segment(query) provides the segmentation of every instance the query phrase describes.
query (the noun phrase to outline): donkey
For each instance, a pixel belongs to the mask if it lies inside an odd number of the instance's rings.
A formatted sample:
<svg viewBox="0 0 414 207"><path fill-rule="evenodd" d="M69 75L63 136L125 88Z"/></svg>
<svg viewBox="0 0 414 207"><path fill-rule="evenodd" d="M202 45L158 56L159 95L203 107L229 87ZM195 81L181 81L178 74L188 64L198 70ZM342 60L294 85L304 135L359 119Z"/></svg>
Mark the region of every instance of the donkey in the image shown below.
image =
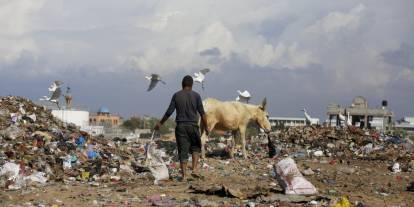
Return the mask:
<svg viewBox="0 0 414 207"><path fill-rule="evenodd" d="M271 126L268 120L268 114L266 110L266 99L265 97L261 105L257 105L247 104L239 102L233 101L226 102L222 102L216 99L209 98L203 101L203 105L206 113L207 125L208 129L212 131L231 131L233 134L233 138L232 142L234 143L235 136L237 132L239 132L241 141L243 155L245 159L247 158L246 145L246 130L247 126L250 121L255 121L258 125L261 128L267 133L271 131ZM205 126L201 124L201 140L202 150L201 155L204 159L205 155L205 144L208 138L204 132ZM232 151L230 154L232 155Z"/></svg>

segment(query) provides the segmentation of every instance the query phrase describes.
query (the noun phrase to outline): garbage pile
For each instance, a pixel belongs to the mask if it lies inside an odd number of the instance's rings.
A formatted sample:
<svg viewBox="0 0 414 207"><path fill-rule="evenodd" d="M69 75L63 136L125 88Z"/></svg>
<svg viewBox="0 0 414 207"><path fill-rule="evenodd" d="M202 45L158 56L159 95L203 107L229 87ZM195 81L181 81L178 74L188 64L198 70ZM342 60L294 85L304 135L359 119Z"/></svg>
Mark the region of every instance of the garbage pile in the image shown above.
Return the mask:
<svg viewBox="0 0 414 207"><path fill-rule="evenodd" d="M19 189L25 186L38 185L44 185L48 181L57 181L64 182L83 181L96 182L96 186L101 182L116 182L122 179L129 179L129 175L134 173L135 158L144 156L144 148L131 148L127 146L120 146L122 143L103 139L98 139L90 136L85 132L79 130L75 125L63 123L52 116L49 110L35 104L26 98L11 96L0 98L0 188L11 189Z"/></svg>
<svg viewBox="0 0 414 207"><path fill-rule="evenodd" d="M296 158L330 157L334 159L355 159L370 160L391 161L400 164L397 166L406 171L411 167L410 161L414 159L414 144L411 139L383 134L373 130L367 131L354 127L341 128L325 127L321 128L312 126L310 127L293 127L283 130L276 131L270 135L272 140L274 140L275 147L279 155L289 155Z"/></svg>

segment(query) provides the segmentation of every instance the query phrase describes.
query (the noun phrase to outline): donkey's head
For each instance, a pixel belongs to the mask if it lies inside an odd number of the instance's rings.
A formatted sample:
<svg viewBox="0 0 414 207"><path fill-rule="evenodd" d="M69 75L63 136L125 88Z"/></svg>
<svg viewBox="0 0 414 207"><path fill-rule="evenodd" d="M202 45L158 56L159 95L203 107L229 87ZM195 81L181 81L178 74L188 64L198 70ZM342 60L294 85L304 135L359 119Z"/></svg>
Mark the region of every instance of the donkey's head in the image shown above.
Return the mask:
<svg viewBox="0 0 414 207"><path fill-rule="evenodd" d="M266 108L267 102L265 97L261 105L258 106L256 110L256 121L259 126L267 133L271 131L271 126L269 120L268 121L269 115L267 111L266 112Z"/></svg>

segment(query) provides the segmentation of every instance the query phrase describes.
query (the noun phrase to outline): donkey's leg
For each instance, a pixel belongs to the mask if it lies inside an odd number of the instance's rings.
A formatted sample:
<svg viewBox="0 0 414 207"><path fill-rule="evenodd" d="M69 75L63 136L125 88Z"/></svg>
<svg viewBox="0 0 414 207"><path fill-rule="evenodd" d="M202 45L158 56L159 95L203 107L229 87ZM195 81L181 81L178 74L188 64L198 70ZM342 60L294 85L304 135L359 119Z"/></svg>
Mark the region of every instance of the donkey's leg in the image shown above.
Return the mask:
<svg viewBox="0 0 414 207"><path fill-rule="evenodd" d="M240 136L242 144L242 151L244 159L247 159L246 143L246 136L245 138L246 129L245 127L241 127L239 128L240 134Z"/></svg>
<svg viewBox="0 0 414 207"><path fill-rule="evenodd" d="M206 141L208 138L206 133L205 132L206 125L205 127L203 123L201 120L200 127L200 131L201 147L201 158L204 159L205 157L205 145Z"/></svg>
<svg viewBox="0 0 414 207"><path fill-rule="evenodd" d="M231 134L232 132L232 136L230 140L230 143L228 143L228 148L229 146L228 150L229 156L230 158L234 158L234 152L236 149L235 144L235 140L237 135L237 131L232 131Z"/></svg>

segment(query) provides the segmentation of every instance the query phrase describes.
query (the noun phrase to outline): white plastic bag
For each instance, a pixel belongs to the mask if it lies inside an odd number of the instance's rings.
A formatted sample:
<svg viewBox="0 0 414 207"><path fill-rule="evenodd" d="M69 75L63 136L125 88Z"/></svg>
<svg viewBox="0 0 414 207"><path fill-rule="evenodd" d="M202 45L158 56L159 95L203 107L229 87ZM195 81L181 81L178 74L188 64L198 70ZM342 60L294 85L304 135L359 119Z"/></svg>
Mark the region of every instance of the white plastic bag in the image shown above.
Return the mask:
<svg viewBox="0 0 414 207"><path fill-rule="evenodd" d="M6 175L4 176L6 176L8 180L14 180L18 178L20 169L20 166L17 164L9 162L6 162L2 167L0 171L0 176Z"/></svg>
<svg viewBox="0 0 414 207"><path fill-rule="evenodd" d="M72 165L71 164L71 155L66 155L68 156L63 157L63 168L64 170L71 169Z"/></svg>
<svg viewBox="0 0 414 207"><path fill-rule="evenodd" d="M45 174L46 173L40 172L36 172L28 176L24 177L24 181L27 183L35 183L44 184L42 185L46 184L47 180L48 180Z"/></svg>
<svg viewBox="0 0 414 207"><path fill-rule="evenodd" d="M276 177L281 185L285 189L285 194L308 195L317 194L317 190L313 184L306 180L300 172L296 165L294 160L291 158L286 158L277 163L275 167L276 173Z"/></svg>
<svg viewBox="0 0 414 207"><path fill-rule="evenodd" d="M164 161L162 157L166 153L162 151L157 149L154 143L152 143L147 145L147 151L146 164L151 172L155 179L154 184L158 184L159 181L164 180L168 180L169 178L169 174L167 166Z"/></svg>

